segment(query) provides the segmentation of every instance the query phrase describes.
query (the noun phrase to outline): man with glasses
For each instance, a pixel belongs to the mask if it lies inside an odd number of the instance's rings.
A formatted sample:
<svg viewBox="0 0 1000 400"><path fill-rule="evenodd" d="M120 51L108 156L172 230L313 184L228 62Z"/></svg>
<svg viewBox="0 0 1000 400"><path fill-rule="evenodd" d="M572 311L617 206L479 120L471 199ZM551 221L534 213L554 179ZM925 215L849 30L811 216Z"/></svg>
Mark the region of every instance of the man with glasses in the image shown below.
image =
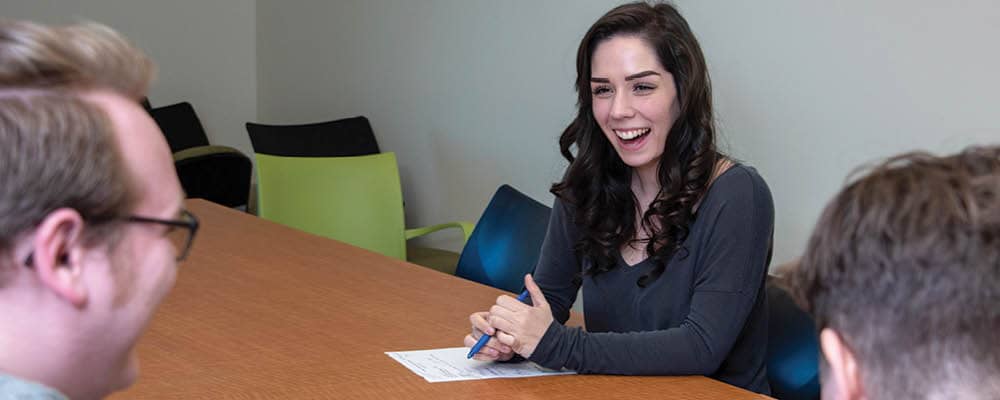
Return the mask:
<svg viewBox="0 0 1000 400"><path fill-rule="evenodd" d="M137 102L145 95L154 70L150 60L110 28L94 24L50 27L24 22L0 21L0 322L0 398L95 399L131 385L139 370L133 347L174 282L177 262L186 256L197 228L197 219L183 209L183 195L165 138Z"/></svg>

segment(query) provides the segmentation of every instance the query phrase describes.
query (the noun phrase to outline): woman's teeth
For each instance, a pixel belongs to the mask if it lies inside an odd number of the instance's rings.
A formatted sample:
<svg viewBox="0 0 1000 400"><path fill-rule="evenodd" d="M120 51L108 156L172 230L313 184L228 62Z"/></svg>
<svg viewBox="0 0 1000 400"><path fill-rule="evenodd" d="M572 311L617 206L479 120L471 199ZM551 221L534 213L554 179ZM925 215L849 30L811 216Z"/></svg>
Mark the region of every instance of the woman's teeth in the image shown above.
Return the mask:
<svg viewBox="0 0 1000 400"><path fill-rule="evenodd" d="M649 128L641 128L643 129L620 130L613 130L619 138L623 140L631 140L643 135L648 134L650 130Z"/></svg>

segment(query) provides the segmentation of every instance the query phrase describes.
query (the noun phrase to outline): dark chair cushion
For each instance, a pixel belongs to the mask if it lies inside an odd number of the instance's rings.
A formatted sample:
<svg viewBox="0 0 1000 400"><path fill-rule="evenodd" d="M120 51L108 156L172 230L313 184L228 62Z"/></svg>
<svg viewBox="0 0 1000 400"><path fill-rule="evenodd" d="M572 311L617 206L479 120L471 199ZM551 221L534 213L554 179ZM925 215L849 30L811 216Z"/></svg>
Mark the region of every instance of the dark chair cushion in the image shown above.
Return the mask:
<svg viewBox="0 0 1000 400"><path fill-rule="evenodd" d="M246 125L255 153L279 156L330 157L353 156L375 154L380 152L371 126L367 118L359 116L332 121L298 125L267 125L247 122Z"/></svg>
<svg viewBox="0 0 1000 400"><path fill-rule="evenodd" d="M149 112L165 135L171 151L175 153L185 149L209 144L208 138L198 117L190 103L183 102L176 104L154 108Z"/></svg>
<svg viewBox="0 0 1000 400"><path fill-rule="evenodd" d="M819 369L818 363L819 351L818 338L813 318L797 306L788 292L783 288L779 279L769 276L767 284L768 318L768 331L767 372L772 394L775 398L793 400L818 400L820 396Z"/></svg>
<svg viewBox="0 0 1000 400"><path fill-rule="evenodd" d="M251 159L234 149L222 146L202 146L188 149L174 154L175 166L181 184L185 191L188 198L202 198L229 207L248 206L252 169Z"/></svg>

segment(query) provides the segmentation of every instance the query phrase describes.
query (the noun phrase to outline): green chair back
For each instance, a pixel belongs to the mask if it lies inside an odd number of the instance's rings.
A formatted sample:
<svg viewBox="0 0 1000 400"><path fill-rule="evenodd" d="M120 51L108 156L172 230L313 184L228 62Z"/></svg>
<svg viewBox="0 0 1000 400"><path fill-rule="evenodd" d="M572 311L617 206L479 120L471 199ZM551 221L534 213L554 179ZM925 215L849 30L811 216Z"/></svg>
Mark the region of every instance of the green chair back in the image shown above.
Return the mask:
<svg viewBox="0 0 1000 400"><path fill-rule="evenodd" d="M389 152L371 155L350 157L294 157L269 155L257 153L259 210L260 217L311 233L331 238L402 260L406 259L406 240L402 193L395 154Z"/></svg>

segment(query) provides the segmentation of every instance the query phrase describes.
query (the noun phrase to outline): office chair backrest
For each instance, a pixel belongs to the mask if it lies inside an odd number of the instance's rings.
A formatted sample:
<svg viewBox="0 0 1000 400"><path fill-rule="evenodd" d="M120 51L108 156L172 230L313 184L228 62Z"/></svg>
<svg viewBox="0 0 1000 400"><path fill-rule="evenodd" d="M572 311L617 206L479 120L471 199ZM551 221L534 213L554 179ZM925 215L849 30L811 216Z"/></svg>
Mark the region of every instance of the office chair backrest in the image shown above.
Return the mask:
<svg viewBox="0 0 1000 400"><path fill-rule="evenodd" d="M208 139L200 120L189 102L182 102L176 104L150 109L150 114L162 130L173 153L197 146L209 145Z"/></svg>
<svg viewBox="0 0 1000 400"><path fill-rule="evenodd" d="M246 122L247 128L255 153L282 156L321 157L335 157L377 154L379 150L373 131L367 118L361 116L325 122L297 125L266 125Z"/></svg>
<svg viewBox="0 0 1000 400"><path fill-rule="evenodd" d="M403 202L395 153L388 153L351 157L297 157L279 156L257 153L258 177L258 210L261 217L308 232L338 240L400 259L405 259L405 244Z"/></svg>
<svg viewBox="0 0 1000 400"><path fill-rule="evenodd" d="M538 261L540 251L546 232L551 209L507 185L502 185L494 195L475 227L461 254L455 275L511 292L522 292L524 275L533 271Z"/></svg>
<svg viewBox="0 0 1000 400"><path fill-rule="evenodd" d="M767 358L767 372L772 394L776 398L784 400L811 400L820 398L820 391L818 359L819 354L818 337L813 319L795 304L789 293L782 288L776 277L768 276L766 285L768 305L768 326L769 332Z"/></svg>
<svg viewBox="0 0 1000 400"><path fill-rule="evenodd" d="M239 207L248 205L252 172L252 162L247 156L235 149L223 146L200 146L180 151L174 154L175 166L178 176L188 198L202 198L229 207Z"/></svg>

